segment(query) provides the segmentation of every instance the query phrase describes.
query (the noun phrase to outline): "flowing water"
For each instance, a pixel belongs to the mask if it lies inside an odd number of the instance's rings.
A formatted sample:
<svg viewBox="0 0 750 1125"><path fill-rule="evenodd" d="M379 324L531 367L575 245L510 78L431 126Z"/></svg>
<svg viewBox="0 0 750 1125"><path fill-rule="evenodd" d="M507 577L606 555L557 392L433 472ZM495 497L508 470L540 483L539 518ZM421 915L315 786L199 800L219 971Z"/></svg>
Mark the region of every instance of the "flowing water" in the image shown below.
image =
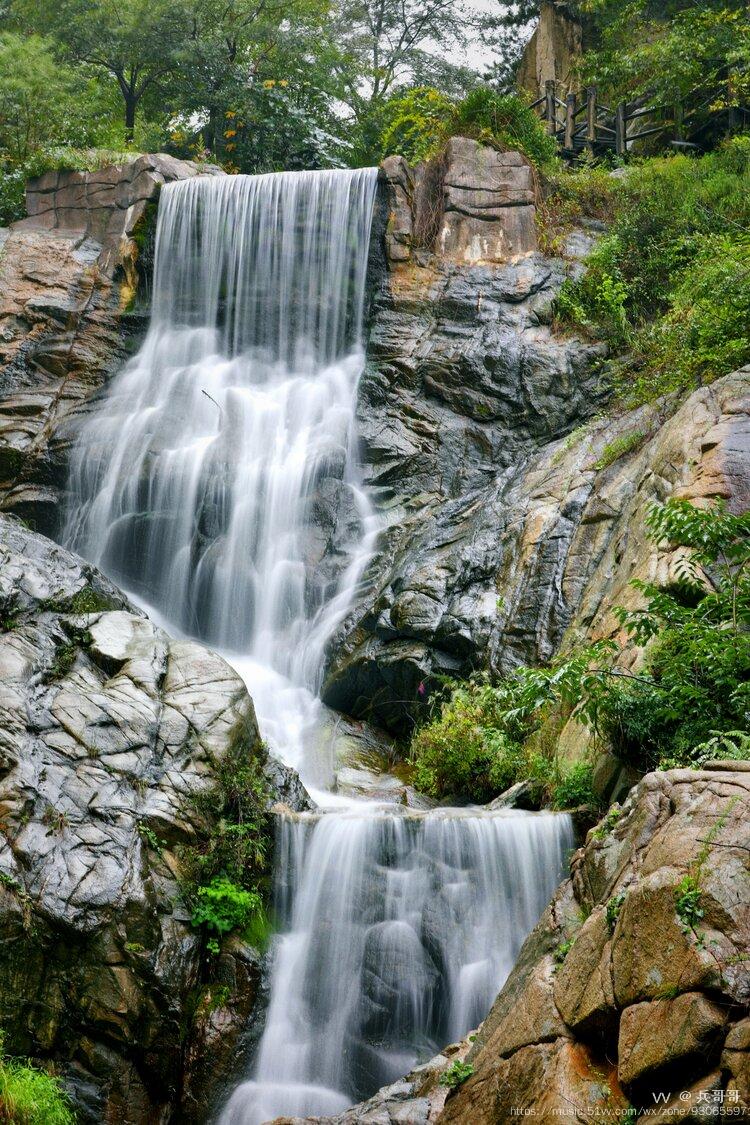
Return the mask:
<svg viewBox="0 0 750 1125"><path fill-rule="evenodd" d="M358 378L363 368L362 321L376 169L249 176L198 177L164 186L159 205L151 321L144 343L92 410L72 450L66 542L126 587L171 630L199 638L220 649L242 674L254 699L263 734L325 805L331 803L332 771L309 751L322 706L317 699L326 641L351 601L377 534L377 519L358 478L354 419ZM279 818L274 896L279 921L266 1026L250 1080L237 1088L221 1115L222 1125L256 1125L279 1114L334 1112L396 1077L481 1021L557 881L572 834L568 817L448 810L422 815L360 803L343 811Z"/></svg>

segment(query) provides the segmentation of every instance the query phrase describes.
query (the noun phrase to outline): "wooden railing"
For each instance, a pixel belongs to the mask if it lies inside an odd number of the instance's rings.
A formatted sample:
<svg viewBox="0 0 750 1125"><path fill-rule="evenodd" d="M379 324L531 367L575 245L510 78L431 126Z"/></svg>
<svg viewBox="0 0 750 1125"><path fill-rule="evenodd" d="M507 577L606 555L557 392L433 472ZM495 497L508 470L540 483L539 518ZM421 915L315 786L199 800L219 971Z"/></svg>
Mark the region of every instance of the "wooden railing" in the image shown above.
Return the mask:
<svg viewBox="0 0 750 1125"><path fill-rule="evenodd" d="M555 137L564 155L572 159L586 151L596 156L612 150L618 157L625 158L633 141L661 134L666 142L676 147L697 148L691 141L691 127L710 103L710 99L686 111L682 103L642 104L643 99L633 102L621 102L613 108L599 100L597 86L588 86L582 96L568 91L563 99L557 96L557 82L549 79L545 84L544 95L531 104L544 119L548 134ZM750 124L750 113L747 109L729 106L726 110L729 131L735 131Z"/></svg>

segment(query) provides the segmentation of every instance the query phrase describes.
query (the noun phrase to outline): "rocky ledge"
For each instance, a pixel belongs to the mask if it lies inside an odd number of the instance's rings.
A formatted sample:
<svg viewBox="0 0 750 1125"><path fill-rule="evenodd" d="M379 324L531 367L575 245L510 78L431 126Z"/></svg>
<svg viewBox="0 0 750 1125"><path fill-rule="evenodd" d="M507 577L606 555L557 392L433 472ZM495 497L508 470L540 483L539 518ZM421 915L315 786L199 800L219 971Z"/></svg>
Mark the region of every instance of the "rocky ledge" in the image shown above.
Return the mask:
<svg viewBox="0 0 750 1125"><path fill-rule="evenodd" d="M243 1063L259 1026L252 1013L262 998L263 957L240 940L230 940L208 968L204 937L190 925L190 912L182 897L182 847L201 847L214 827L210 802L200 799L216 789L218 771L253 763L267 772L268 798L299 805L303 795L282 766L267 763L250 698L239 676L218 656L192 642L171 640L90 566L14 520L0 516L0 1020L10 1052L52 1062L71 1089L81 1122L144 1125L163 1120L203 1121Z"/></svg>

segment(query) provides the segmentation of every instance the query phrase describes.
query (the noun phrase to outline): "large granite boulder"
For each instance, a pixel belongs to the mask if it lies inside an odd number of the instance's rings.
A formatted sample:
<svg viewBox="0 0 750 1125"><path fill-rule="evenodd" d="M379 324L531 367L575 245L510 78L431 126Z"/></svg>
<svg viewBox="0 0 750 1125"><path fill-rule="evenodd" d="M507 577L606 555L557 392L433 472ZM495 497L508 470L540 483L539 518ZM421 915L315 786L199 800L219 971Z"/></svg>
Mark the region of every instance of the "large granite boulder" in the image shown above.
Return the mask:
<svg viewBox="0 0 750 1125"><path fill-rule="evenodd" d="M145 325L142 296L147 290L156 201L164 182L219 170L164 155L149 155L95 172L50 172L30 182L26 195L29 217L0 232L0 510L21 515L39 529L54 534L58 529L61 508L60 495L67 473L67 449L64 442L55 444L54 437L69 412L96 392L132 351Z"/></svg>
<svg viewBox="0 0 750 1125"><path fill-rule="evenodd" d="M0 1020L9 1051L53 1062L72 1091L81 1122L138 1125L167 1120L202 1121L241 1067L260 1024L252 1016L262 998L263 955L236 939L225 944L219 958L206 957L205 936L193 929L182 890L188 849L204 849L221 808L220 776L251 764L260 779L267 764L251 701L239 676L217 655L190 641L174 641L131 605L115 587L79 559L8 517L0 517ZM297 799L287 773L272 766L266 801Z"/></svg>

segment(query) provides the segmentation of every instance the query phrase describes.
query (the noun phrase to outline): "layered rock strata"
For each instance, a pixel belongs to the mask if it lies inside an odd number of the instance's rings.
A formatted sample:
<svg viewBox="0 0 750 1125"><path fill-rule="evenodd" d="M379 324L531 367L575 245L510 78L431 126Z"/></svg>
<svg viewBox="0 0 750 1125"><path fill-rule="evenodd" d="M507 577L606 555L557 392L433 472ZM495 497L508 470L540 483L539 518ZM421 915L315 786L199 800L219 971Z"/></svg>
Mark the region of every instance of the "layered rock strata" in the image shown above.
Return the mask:
<svg viewBox="0 0 750 1125"><path fill-rule="evenodd" d="M17 513L51 535L60 527L61 496L66 476L67 438L58 436L64 420L77 405L91 397L126 358L143 328L143 313L135 302L140 287L142 296L148 280L147 246L153 231L153 212L161 185L172 180L216 170L163 155L149 155L95 172L50 172L29 183L27 194L28 217L0 233L0 510Z"/></svg>

